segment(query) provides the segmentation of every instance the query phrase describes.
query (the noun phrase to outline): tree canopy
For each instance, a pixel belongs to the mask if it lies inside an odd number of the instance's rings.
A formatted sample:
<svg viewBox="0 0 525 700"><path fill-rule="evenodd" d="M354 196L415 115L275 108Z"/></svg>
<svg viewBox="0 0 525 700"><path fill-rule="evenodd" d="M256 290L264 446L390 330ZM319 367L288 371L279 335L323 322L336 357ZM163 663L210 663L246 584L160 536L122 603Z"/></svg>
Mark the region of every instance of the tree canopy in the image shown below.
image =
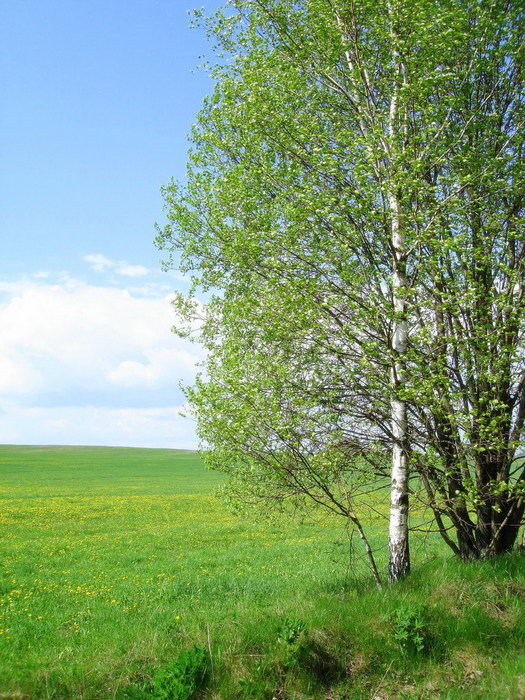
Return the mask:
<svg viewBox="0 0 525 700"><path fill-rule="evenodd" d="M222 56L213 71L217 84L194 125L186 186L171 182L164 191L169 222L157 241L193 279L190 298L178 297L178 307L190 322L202 307L191 298L201 290L209 294L198 338L209 351L206 372L188 392L211 465L232 473L237 495L276 502L307 496L359 524L353 504L356 496L388 472L386 455L391 454L391 581L407 573L409 566L407 524L409 491L432 510L436 526L449 546L464 559L507 551L515 542L524 514L523 426L525 418L524 307L524 106L523 77L525 15L517 3L495 0L235 0L205 23Z"/></svg>

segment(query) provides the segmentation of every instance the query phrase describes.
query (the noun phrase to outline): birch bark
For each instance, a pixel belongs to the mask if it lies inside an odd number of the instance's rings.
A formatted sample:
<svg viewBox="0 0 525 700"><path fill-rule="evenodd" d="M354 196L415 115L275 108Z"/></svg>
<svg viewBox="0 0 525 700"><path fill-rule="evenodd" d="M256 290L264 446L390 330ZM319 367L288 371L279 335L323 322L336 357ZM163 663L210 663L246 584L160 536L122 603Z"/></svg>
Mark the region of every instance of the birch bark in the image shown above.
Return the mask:
<svg viewBox="0 0 525 700"><path fill-rule="evenodd" d="M406 379L405 360L404 356L407 350L408 328L405 299L407 286L406 269L406 248L398 196L392 193L389 197L392 219L393 275L393 300L395 317L392 342L393 364L391 372L392 388L391 413L393 441L391 480L390 520L389 529L389 582L393 583L409 573L410 567L408 528L408 482L409 476L407 426L407 406L402 394Z"/></svg>
<svg viewBox="0 0 525 700"><path fill-rule="evenodd" d="M394 318L392 337L392 359L391 378L392 385L391 416L393 442L391 476L391 489L389 535L389 583L391 584L408 574L410 567L408 528L408 510L409 502L408 493L409 467L408 460L407 407L403 392L406 382L406 357L408 336L408 324L406 308L407 276L406 270L407 254L404 226L402 216L401 192L395 178L396 154L400 148L398 135L403 129L402 116L399 103L399 90L407 78L398 48L398 38L394 3L388 2L391 33L393 62L395 68L389 118L390 164L390 184L388 197L391 219L391 241L393 253L393 270L392 291Z"/></svg>

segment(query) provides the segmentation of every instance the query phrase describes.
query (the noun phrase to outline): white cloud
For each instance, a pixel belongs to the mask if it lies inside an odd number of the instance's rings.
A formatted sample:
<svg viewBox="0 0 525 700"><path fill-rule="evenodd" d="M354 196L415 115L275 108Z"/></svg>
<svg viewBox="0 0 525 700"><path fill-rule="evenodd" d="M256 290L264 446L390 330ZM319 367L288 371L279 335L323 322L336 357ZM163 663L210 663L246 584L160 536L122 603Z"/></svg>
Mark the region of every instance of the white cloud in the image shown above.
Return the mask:
<svg viewBox="0 0 525 700"><path fill-rule="evenodd" d="M113 263L106 256L99 254L91 254L84 257L83 259L91 265L93 270L97 272L103 272L113 267Z"/></svg>
<svg viewBox="0 0 525 700"><path fill-rule="evenodd" d="M130 265L126 263L120 263L115 266L115 272L120 275L131 277L145 276L150 272L146 267L138 265Z"/></svg>
<svg viewBox="0 0 525 700"><path fill-rule="evenodd" d="M147 275L149 272L148 268L141 265L132 265L124 261L113 261L101 254L89 254L84 257L83 260L91 265L92 269L97 272L103 272L112 271L119 275L130 277L138 277Z"/></svg>
<svg viewBox="0 0 525 700"><path fill-rule="evenodd" d="M143 445L149 430L152 442L162 439L162 447L169 441L169 424L173 421L173 438L194 444L193 427L189 422L181 423L173 406L184 401L178 384L191 382L195 374L195 363L203 358L203 352L199 347L177 337L169 330L177 321L168 296L142 296L137 292L113 287L93 286L65 276L58 285L45 280L25 279L4 289L3 301L0 305L0 395L6 408L2 414L0 404L0 442L35 442L34 436L47 443L72 444L137 444L138 434Z"/></svg>
<svg viewBox="0 0 525 700"><path fill-rule="evenodd" d="M196 359L195 355L186 350L175 348L156 348L143 352L148 362L141 362L133 360L125 360L107 374L109 381L117 385L131 387L152 387L160 386L164 383L176 381L178 377L186 376L193 371Z"/></svg>
<svg viewBox="0 0 525 700"><path fill-rule="evenodd" d="M4 354L0 354L0 394L19 394L23 395L31 392L43 384L44 378L34 366L22 357L17 356L13 357L9 357L9 352L5 352Z"/></svg>

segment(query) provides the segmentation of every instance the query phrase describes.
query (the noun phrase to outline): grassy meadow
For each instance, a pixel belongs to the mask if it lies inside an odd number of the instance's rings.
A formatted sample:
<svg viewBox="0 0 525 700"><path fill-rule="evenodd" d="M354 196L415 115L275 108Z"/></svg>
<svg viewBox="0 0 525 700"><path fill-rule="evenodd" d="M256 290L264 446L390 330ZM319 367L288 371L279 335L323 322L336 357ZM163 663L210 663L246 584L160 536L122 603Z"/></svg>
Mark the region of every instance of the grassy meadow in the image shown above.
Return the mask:
<svg viewBox="0 0 525 700"><path fill-rule="evenodd" d="M405 698L489 698L508 700L525 699L525 566L521 554L465 565L455 562L437 539L413 535L414 573L391 591L379 593L371 580L357 538L351 538L336 518L320 518L314 523L285 518L262 523L230 513L213 493L223 477L205 470L197 454L185 451L108 448L1 446L0 451L1 542L0 579L0 698L166 699L329 700ZM385 567L386 522L377 515L367 521L380 566Z"/></svg>

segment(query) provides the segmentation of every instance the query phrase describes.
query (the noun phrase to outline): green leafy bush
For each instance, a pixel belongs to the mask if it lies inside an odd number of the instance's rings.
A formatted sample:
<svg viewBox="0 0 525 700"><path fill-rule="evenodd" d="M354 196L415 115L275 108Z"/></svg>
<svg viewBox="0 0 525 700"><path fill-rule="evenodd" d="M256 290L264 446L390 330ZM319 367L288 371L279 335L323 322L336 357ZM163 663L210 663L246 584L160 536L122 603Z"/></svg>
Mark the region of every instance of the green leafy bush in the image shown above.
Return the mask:
<svg viewBox="0 0 525 700"><path fill-rule="evenodd" d="M279 642L289 645L295 644L306 630L306 626L304 622L298 619L286 618L283 622L279 630L278 637Z"/></svg>
<svg viewBox="0 0 525 700"><path fill-rule="evenodd" d="M177 657L157 671L150 682L139 688L133 688L128 694L128 698L145 698L159 700L191 700L197 691L205 685L209 671L209 660L207 651L201 647L195 646L190 649L181 651Z"/></svg>
<svg viewBox="0 0 525 700"><path fill-rule="evenodd" d="M394 638L398 643L403 651L410 654L415 654L428 653L432 645L432 637L429 630L428 617L426 606L419 604L408 604L398 608L394 614Z"/></svg>

